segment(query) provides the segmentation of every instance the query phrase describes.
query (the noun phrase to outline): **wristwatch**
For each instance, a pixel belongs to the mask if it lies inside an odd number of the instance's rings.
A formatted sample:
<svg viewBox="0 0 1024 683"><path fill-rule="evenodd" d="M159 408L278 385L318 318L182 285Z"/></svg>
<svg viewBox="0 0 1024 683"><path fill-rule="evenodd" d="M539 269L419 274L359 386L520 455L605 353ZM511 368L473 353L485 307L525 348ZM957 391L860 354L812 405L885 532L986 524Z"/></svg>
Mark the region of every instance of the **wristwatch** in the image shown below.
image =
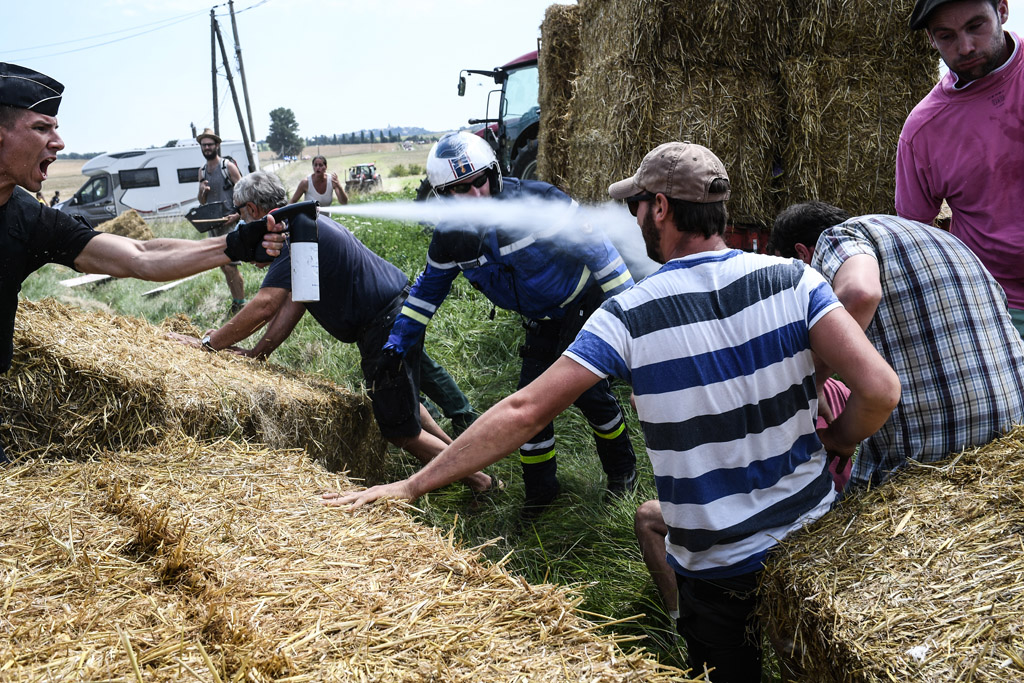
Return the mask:
<svg viewBox="0 0 1024 683"><path fill-rule="evenodd" d="M211 337L211 333L207 333L201 340L202 347L209 352L216 352L217 350L212 346Z"/></svg>

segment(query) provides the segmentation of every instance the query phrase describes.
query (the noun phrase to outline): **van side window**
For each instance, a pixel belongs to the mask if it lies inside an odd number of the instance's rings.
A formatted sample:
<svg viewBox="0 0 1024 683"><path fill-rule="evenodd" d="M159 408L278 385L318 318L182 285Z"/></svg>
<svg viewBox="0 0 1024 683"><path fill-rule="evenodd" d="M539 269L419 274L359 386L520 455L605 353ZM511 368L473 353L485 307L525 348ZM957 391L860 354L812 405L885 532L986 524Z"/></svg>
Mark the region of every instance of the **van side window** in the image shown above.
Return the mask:
<svg viewBox="0 0 1024 683"><path fill-rule="evenodd" d="M132 189L159 186L159 176L157 168L143 168L139 169L123 170L118 172L119 182L122 189Z"/></svg>
<svg viewBox="0 0 1024 683"><path fill-rule="evenodd" d="M104 199L108 196L110 192L108 178L105 176L97 176L92 179L79 190L80 202L84 204L90 203Z"/></svg>
<svg viewBox="0 0 1024 683"><path fill-rule="evenodd" d="M176 171L179 184L183 184L190 183L194 184L198 182L199 172L195 166L185 168L180 168Z"/></svg>

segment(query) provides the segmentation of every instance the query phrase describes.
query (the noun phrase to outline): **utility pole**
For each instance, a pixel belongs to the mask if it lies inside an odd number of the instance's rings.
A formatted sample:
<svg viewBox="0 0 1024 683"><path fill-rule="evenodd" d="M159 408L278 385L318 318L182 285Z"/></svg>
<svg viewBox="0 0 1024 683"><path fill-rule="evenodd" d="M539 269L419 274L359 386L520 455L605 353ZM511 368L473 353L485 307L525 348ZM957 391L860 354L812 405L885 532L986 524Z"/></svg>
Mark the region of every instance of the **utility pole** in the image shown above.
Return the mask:
<svg viewBox="0 0 1024 683"><path fill-rule="evenodd" d="M240 79L242 84L243 96L248 120L250 139L255 142L255 133L250 102L245 75L239 38L233 5L233 0L229 0L229 9L231 20L236 56Z"/></svg>
<svg viewBox="0 0 1024 683"><path fill-rule="evenodd" d="M251 147L249 143L249 138L237 95L231 70L226 51L218 23L214 20L214 28L217 41L219 45L226 74L233 101L247 156L249 173L256 171L256 166Z"/></svg>
<svg viewBox="0 0 1024 683"><path fill-rule="evenodd" d="M217 82L216 40L216 21L213 7L210 11L211 23L211 65L212 87L212 99L214 130L215 134L219 135L218 89Z"/></svg>

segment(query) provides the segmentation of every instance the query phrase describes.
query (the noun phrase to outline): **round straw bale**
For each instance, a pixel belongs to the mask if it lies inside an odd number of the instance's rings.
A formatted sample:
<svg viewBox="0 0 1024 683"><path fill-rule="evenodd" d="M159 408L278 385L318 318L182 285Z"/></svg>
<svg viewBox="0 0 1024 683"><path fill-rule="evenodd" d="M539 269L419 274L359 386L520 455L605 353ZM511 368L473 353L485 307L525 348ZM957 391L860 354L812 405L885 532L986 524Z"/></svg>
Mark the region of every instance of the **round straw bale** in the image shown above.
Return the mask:
<svg viewBox="0 0 1024 683"><path fill-rule="evenodd" d="M104 222L97 227L99 231L139 240L153 240L154 235L145 221L133 208L112 219Z"/></svg>

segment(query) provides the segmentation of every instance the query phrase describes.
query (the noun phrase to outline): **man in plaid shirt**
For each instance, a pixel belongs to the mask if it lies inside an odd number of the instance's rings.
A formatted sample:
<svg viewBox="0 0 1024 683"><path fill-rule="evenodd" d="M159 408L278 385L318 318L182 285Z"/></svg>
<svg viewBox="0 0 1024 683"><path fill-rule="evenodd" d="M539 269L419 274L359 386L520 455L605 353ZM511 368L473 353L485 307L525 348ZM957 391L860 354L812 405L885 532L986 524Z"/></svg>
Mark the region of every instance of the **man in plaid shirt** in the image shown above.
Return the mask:
<svg viewBox="0 0 1024 683"><path fill-rule="evenodd" d="M906 219L882 215L851 217L841 209L821 202L808 202L788 207L775 221L768 252L801 259L823 274L843 304L864 329L870 341L901 378L902 400L882 428L863 443L852 471L852 486L878 485L910 459L927 463L988 442L1024 420L1024 343L1012 324L1003 290L969 248L949 233Z"/></svg>

